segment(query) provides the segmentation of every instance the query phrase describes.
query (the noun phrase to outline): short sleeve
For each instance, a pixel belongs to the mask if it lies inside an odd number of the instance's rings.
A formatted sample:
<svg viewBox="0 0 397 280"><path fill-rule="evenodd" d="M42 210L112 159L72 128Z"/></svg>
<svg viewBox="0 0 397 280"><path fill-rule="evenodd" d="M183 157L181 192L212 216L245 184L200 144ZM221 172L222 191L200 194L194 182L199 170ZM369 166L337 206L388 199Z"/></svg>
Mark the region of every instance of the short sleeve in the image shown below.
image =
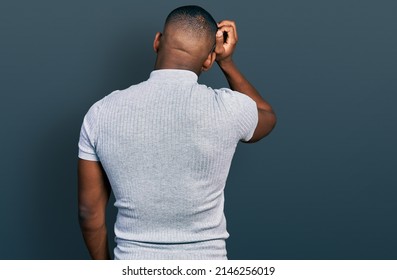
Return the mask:
<svg viewBox="0 0 397 280"><path fill-rule="evenodd" d="M249 141L252 137L254 133L258 123L258 111L256 103L253 99L246 95L238 92L236 92L237 98L239 101L239 109L240 109L237 113L237 119L236 123L238 126L238 130L240 133L240 140Z"/></svg>
<svg viewBox="0 0 397 280"><path fill-rule="evenodd" d="M98 127L97 128L99 106L100 104L100 100L93 105L91 107L86 114L83 120L83 123L81 127L80 135L78 145L78 157L85 160L95 161L99 161L96 151L96 146Z"/></svg>
<svg viewBox="0 0 397 280"><path fill-rule="evenodd" d="M223 96L222 100L227 101L229 109L234 117L234 123L236 127L237 137L239 140L248 141L251 139L257 126L258 122L258 111L256 103L253 99L246 95L242 93L227 88L223 88L214 91Z"/></svg>

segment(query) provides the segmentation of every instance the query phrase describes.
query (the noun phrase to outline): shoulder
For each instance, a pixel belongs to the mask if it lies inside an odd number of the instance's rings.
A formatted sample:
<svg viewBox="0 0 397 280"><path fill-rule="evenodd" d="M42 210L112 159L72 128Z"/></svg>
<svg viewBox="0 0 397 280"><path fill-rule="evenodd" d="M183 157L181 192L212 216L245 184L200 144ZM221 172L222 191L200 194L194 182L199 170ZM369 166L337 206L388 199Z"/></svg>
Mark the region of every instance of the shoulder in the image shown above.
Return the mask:
<svg viewBox="0 0 397 280"><path fill-rule="evenodd" d="M99 114L102 108L110 101L115 98L117 98L117 95L122 91L118 90L116 90L105 96L91 105L87 113L87 115L95 115Z"/></svg>
<svg viewBox="0 0 397 280"><path fill-rule="evenodd" d="M245 109L255 108L256 110L256 102L250 97L240 92L232 90L228 88L221 88L219 89L214 89L214 91L217 97L223 101L231 104L231 106L239 108L244 110Z"/></svg>
<svg viewBox="0 0 397 280"><path fill-rule="evenodd" d="M253 101L250 97L240 92L232 90L228 88L222 88L218 89L213 89L218 96L225 98L232 99L240 101L241 100L247 101L251 100Z"/></svg>

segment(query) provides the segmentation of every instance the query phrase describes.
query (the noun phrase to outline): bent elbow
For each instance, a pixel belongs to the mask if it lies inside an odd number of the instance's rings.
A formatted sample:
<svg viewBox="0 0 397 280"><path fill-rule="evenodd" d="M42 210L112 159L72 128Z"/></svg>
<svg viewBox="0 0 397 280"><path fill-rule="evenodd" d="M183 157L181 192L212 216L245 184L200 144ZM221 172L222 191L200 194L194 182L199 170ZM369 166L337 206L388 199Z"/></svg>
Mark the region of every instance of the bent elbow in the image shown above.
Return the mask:
<svg viewBox="0 0 397 280"><path fill-rule="evenodd" d="M270 128L269 133L274 129L277 123L277 117L275 113L273 111L269 121L270 125L269 123Z"/></svg>
<svg viewBox="0 0 397 280"><path fill-rule="evenodd" d="M262 134L262 138L265 137L270 134L275 127L277 123L277 118L274 112L272 111L266 111L265 115L265 119L262 123L263 128L262 129L263 133Z"/></svg>
<svg viewBox="0 0 397 280"><path fill-rule="evenodd" d="M269 135L276 125L277 121L276 115L272 111L260 110L259 111L259 117L258 124L255 131L253 136L252 137L249 141L243 141L241 142L248 143L255 143L262 139L268 135Z"/></svg>

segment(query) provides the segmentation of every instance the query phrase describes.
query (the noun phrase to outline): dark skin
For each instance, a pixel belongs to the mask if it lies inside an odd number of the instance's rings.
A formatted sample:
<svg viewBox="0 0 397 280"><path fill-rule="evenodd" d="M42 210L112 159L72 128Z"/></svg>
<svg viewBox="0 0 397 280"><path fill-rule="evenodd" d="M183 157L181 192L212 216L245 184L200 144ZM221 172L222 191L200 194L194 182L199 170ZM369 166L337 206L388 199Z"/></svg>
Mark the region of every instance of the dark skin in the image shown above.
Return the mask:
<svg viewBox="0 0 397 280"><path fill-rule="evenodd" d="M92 259L101 259L103 260L110 259L110 255L108 243L106 223L105 221L106 207L111 191L110 184L100 162L79 159L78 164L78 210L80 227L83 234L83 237L89 252Z"/></svg>
<svg viewBox="0 0 397 280"><path fill-rule="evenodd" d="M192 71L199 75L204 71L210 70L215 60L224 74L228 82L231 89L243 93L250 97L256 102L258 110L258 124L252 138L245 143L253 143L258 141L270 133L276 123L276 117L269 103L266 102L252 84L244 77L235 64L232 58L238 39L236 26L234 21L225 20L218 23L218 31L216 35L216 45L215 50L211 53L211 47L214 43L212 39L192 41L192 36L181 31L176 27L170 26L166 27L163 34L157 33L155 38L153 47L157 54L155 69L183 69Z"/></svg>
<svg viewBox="0 0 397 280"><path fill-rule="evenodd" d="M276 124L276 117L270 104L264 100L256 89L242 74L233 62L232 55L235 49L238 39L236 26L234 21L224 20L217 25L219 29L216 35L216 46L215 50L216 56L216 61L224 74L228 82L231 89L243 93L250 97L256 102L258 111L258 123L252 138L245 143L253 143L258 141L269 134ZM227 39L225 43L223 33L227 34Z"/></svg>
<svg viewBox="0 0 397 280"><path fill-rule="evenodd" d="M245 143L255 143L270 133L276 123L276 117L270 105L260 95L253 85L244 77L235 64L232 58L238 39L235 22L227 20L219 22L216 38L205 37L197 38L191 34L187 34L185 30L181 30L174 23L164 27L163 33L158 32L155 37L153 45L154 49L157 54L155 69L180 69L193 71L199 76L202 72L210 69L216 61L225 76L231 89L237 91L250 97L256 102L258 111L258 123L252 138ZM92 259L110 259L110 255L107 237L105 214L111 190L108 178L100 162L79 159L78 166L78 192L79 220L84 239Z"/></svg>

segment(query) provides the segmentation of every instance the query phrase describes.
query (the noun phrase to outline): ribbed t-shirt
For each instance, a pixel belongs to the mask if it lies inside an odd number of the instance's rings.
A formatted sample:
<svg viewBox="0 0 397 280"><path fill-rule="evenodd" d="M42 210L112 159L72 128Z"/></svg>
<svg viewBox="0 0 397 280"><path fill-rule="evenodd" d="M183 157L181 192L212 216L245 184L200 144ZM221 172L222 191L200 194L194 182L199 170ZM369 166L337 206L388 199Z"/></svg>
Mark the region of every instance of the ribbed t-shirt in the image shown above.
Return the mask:
<svg viewBox="0 0 397 280"><path fill-rule="evenodd" d="M198 83L198 76L193 72L185 70L164 69L151 72L149 79L141 83L122 90L115 91L93 104L84 118L80 134L78 156L83 160L100 161L110 182L118 211L115 225L116 247L114 251L115 259L227 259L225 240L228 238L224 213L224 189L233 156L239 139L247 141L252 137L258 121L258 113L256 103L249 97L243 94L226 88L214 89Z"/></svg>

